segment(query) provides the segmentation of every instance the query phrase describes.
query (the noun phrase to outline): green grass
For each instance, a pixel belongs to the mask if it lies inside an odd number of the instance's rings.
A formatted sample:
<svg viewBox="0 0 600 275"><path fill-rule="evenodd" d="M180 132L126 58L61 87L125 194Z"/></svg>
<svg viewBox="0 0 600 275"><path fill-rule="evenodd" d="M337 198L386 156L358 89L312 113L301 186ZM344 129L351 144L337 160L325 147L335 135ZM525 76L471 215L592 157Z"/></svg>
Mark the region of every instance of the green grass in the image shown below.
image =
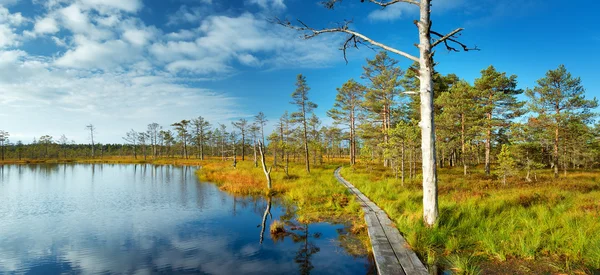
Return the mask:
<svg viewBox="0 0 600 275"><path fill-rule="evenodd" d="M414 180L404 186L382 167L369 173L363 166L342 169L342 175L376 203L390 215L411 246L428 262L445 265L460 274L479 274L479 263L483 261L500 263L512 262L550 272L589 272L600 269L600 186L597 171L571 172L567 178L552 181L548 171L538 183L527 183L515 178L505 187L497 180L476 174L464 177L461 169L440 169L439 174L439 200L440 216L438 224L433 228L424 228L422 217L422 190L420 180Z"/></svg>

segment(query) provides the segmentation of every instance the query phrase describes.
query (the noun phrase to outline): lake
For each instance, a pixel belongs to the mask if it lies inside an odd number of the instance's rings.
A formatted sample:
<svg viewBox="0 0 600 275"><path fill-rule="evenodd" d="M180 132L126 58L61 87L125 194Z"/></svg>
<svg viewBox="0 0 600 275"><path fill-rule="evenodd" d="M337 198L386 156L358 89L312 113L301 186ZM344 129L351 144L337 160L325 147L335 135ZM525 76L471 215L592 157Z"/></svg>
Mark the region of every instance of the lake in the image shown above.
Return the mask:
<svg viewBox="0 0 600 275"><path fill-rule="evenodd" d="M327 223L299 224L293 218L294 207L283 204L276 199L271 200L271 216L267 215L266 230L261 238L263 216L269 202L264 198L236 197L221 191L213 184L199 181L195 173L197 167L177 166L90 164L49 164L45 165L0 165L0 273L35 274L111 274L115 273L136 274L172 273L191 274L365 274L374 271L373 261L365 253L355 249L347 249L360 242L348 230L348 225ZM289 234L271 236L268 226L274 220L286 221Z"/></svg>

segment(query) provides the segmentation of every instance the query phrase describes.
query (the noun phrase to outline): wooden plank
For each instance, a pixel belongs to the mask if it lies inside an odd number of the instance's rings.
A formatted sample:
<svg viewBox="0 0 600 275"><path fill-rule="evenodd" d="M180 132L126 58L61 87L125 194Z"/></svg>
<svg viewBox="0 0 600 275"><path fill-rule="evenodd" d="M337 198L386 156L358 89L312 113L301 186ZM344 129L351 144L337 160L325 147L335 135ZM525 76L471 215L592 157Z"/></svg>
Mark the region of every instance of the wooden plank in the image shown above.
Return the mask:
<svg viewBox="0 0 600 275"><path fill-rule="evenodd" d="M349 191L355 194L365 214L365 221L367 225L377 269L379 274L391 274L410 275L414 274L421 275L427 275L428 271L414 252L409 247L407 243L386 213L349 182L342 178L340 174L341 167L336 169L334 174L338 181L349 189Z"/></svg>

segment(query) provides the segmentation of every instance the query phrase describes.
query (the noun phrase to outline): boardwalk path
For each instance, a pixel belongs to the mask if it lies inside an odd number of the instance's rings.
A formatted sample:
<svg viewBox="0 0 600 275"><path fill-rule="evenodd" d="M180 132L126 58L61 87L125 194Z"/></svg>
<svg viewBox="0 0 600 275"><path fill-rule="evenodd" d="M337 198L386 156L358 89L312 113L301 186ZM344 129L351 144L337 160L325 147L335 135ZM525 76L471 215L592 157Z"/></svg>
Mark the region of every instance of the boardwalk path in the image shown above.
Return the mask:
<svg viewBox="0 0 600 275"><path fill-rule="evenodd" d="M409 248L405 240L399 232L393 225L387 214L360 191L349 182L342 178L340 174L341 167L335 170L335 176L339 182L343 184L352 192L356 195L363 209L370 239L372 246L378 272L380 275L390 274L399 275L403 274L410 275L414 274L427 275L428 271L418 258L416 254Z"/></svg>

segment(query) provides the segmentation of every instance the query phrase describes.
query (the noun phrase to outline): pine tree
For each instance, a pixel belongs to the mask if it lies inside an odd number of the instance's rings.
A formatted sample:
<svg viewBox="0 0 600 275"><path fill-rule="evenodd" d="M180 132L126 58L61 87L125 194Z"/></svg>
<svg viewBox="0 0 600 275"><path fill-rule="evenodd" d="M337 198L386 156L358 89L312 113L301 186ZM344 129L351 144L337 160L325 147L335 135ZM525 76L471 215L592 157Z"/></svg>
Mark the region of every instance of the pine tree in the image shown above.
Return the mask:
<svg viewBox="0 0 600 275"><path fill-rule="evenodd" d="M503 185L506 185L506 181L507 177L511 176L516 174L516 163L510 152L510 148L507 144L503 144L500 152L497 157L498 161L498 172L499 176L501 176L503 181Z"/></svg>
<svg viewBox="0 0 600 275"><path fill-rule="evenodd" d="M459 139L454 142L460 146L461 158L463 166L463 173L467 176L467 162L466 158L467 154L466 149L468 144L474 137L475 132L481 123L481 108L474 103L473 99L476 95L474 88L468 82L461 80L455 84L445 93L441 93L436 100L436 106L441 109L441 114L437 116L438 134L439 137L445 137L448 139ZM460 138L455 134L460 132Z"/></svg>
<svg viewBox="0 0 600 275"><path fill-rule="evenodd" d="M496 129L501 126L507 126L511 119L522 115L522 108L524 103L517 100L516 95L523 93L523 91L516 88L517 82L517 75L512 75L507 78L506 73L497 71L492 65L481 71L481 77L475 80L475 88L478 94L477 98L482 109L485 114L484 129L485 127L485 174L490 175L490 166L491 148L492 142L496 133Z"/></svg>
<svg viewBox="0 0 600 275"><path fill-rule="evenodd" d="M350 155L350 161L353 166L356 161L356 131L358 115L361 109L360 106L363 101L366 89L364 86L351 79L343 84L341 88L337 88L338 93L333 108L327 112L327 115L331 117L336 124L344 124L349 127Z"/></svg>
<svg viewBox="0 0 600 275"><path fill-rule="evenodd" d="M310 174L309 154L308 139L308 127L307 129L308 120L307 116L312 113L313 110L318 107L318 105L310 101L309 102L308 93L310 89L307 84L306 79L302 74L297 75L296 90L292 94L292 104L297 105L298 111L291 114L293 121L301 124L303 131L303 137L306 171Z"/></svg>
<svg viewBox="0 0 600 275"><path fill-rule="evenodd" d="M369 85L365 95L364 107L370 112L374 121L381 125L381 130L382 142L385 147L389 140L389 132L392 126L391 119L392 109L397 102L395 98L400 96L400 78L404 73L397 65L397 61L388 56L387 52L383 51L378 53L373 60L367 60L367 66L362 67L364 68L363 78L369 79ZM384 159L384 166L389 167L389 159Z"/></svg>
<svg viewBox="0 0 600 275"><path fill-rule="evenodd" d="M533 112L537 113L538 119L554 131L553 158L554 177L558 179L559 152L560 140L562 130L568 128L568 121L586 121L590 119L595 115L590 110L598 106L598 102L595 98L591 100L586 100L584 95L585 90L579 77L573 77L566 69L564 65L560 65L556 70L551 70L547 72L545 77L538 80L537 85L533 90L528 90L526 94L530 99L529 109ZM565 149L563 155L567 154ZM564 165L566 170L566 161Z"/></svg>

